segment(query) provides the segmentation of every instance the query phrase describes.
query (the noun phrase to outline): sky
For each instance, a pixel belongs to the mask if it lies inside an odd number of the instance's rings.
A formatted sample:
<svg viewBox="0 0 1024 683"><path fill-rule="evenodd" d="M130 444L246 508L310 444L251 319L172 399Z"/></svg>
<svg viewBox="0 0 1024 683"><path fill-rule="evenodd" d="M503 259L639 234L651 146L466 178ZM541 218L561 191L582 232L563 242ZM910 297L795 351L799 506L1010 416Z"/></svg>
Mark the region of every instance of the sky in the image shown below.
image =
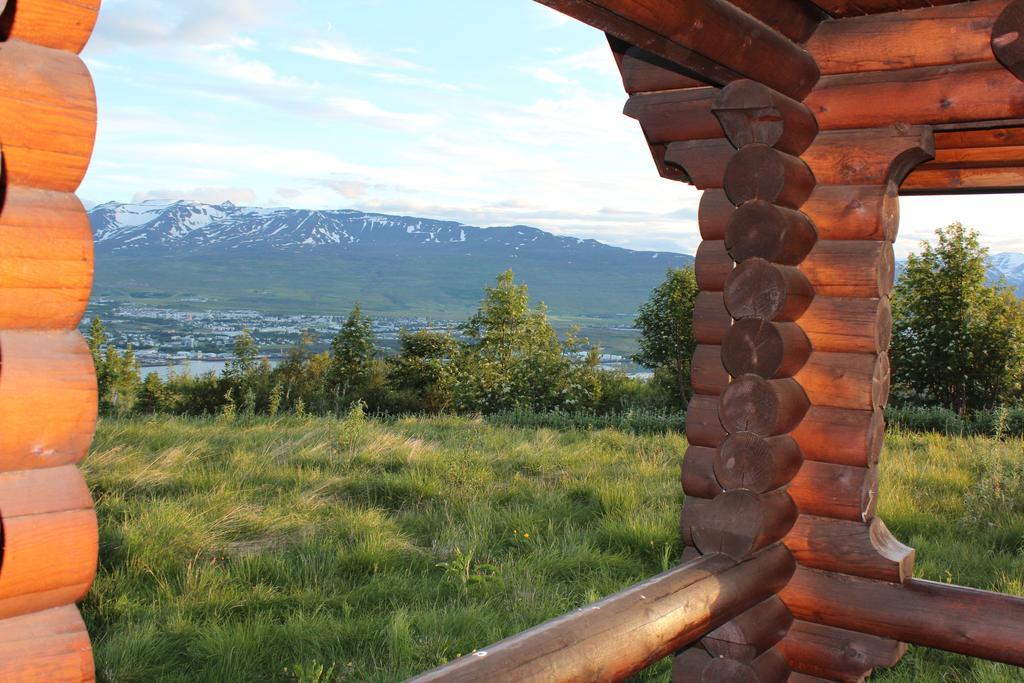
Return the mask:
<svg viewBox="0 0 1024 683"><path fill-rule="evenodd" d="M699 240L695 216L700 193L687 185L659 178L637 123L620 114L626 98L603 34L528 0L105 0L93 39L83 54L96 83L100 119L93 164L78 194L89 202L189 199L213 203L323 209L343 208L453 220L480 226L523 224L627 247L693 253ZM957 220L979 230L992 252L1024 251L1024 232L1020 227L1024 195L902 199L902 234L896 249L901 258L941 226Z"/></svg>

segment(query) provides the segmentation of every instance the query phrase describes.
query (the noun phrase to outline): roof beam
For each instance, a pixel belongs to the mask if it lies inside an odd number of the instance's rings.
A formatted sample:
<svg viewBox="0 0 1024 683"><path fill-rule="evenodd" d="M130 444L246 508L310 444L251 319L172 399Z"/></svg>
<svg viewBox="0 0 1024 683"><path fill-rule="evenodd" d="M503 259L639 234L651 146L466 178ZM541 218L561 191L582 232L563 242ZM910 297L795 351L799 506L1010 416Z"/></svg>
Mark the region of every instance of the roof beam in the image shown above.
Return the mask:
<svg viewBox="0 0 1024 683"><path fill-rule="evenodd" d="M817 65L809 54L785 36L725 0L690 0L686 2L675 0L537 0L546 5L681 66L720 86L741 78L756 80L795 99L802 99L813 88L819 77Z"/></svg>
<svg viewBox="0 0 1024 683"><path fill-rule="evenodd" d="M991 43L993 27L1001 13L1011 4L1010 0L979 0L950 5L863 16L823 22L807 43L807 49L816 60L823 75L888 70L989 61L994 59Z"/></svg>

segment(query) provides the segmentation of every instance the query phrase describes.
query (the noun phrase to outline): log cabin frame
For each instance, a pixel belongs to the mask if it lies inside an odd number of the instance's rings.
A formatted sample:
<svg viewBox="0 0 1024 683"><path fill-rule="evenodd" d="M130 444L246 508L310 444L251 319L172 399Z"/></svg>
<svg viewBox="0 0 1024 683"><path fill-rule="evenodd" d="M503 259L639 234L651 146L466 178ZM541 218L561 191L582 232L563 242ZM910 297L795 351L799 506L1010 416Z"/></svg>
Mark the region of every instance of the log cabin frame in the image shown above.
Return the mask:
<svg viewBox="0 0 1024 683"><path fill-rule="evenodd" d="M1024 666L1024 599L911 578L915 552L895 539L875 513L889 376L890 307L900 195L1024 190L1024 0L537 0L607 33L628 97L624 113L638 120L660 175L704 190L699 212L697 340L681 482L686 498L679 523L686 550L680 567L424 675L418 680L620 680L673 654L673 681L862 681L874 668L894 665L912 643ZM77 330L93 281L92 237L84 207L74 194L89 164L96 127L96 99L88 71L78 55L92 31L101 0L0 0L0 151L3 160L0 206L0 600L0 681L94 679L89 637L75 603L86 594L96 571L98 535L90 493L76 465L87 452L96 422L96 383L90 354Z"/></svg>

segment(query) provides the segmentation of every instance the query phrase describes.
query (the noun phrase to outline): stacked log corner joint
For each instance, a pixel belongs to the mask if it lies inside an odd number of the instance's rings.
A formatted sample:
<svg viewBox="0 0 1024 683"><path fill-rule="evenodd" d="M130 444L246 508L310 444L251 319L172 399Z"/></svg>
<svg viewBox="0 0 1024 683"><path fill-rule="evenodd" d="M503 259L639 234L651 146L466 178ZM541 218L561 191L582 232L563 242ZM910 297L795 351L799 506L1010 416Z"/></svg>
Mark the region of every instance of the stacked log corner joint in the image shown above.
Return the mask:
<svg viewBox="0 0 1024 683"><path fill-rule="evenodd" d="M914 552L895 541L875 514L880 456L889 383L888 346L891 332L892 242L896 231L898 178L927 156L929 131L898 129L820 133L813 113L805 105L752 80L736 80L721 90L711 108L734 151L712 164L690 164L706 169L698 222L703 240L695 264L700 291L695 312L696 353L692 364L694 393L687 420L688 450L682 462L682 486L686 495L680 526L688 557L719 552L738 559L783 543L804 570L832 572L900 583L910 576ZM749 680L770 683L787 680L791 674L860 680L875 666L892 666L904 652L903 644L818 623L813 612L793 610L787 599L791 586L676 655L673 681ZM839 153L878 148L856 179L837 177L830 166ZM857 645L842 654L841 643Z"/></svg>
<svg viewBox="0 0 1024 683"><path fill-rule="evenodd" d="M87 593L96 572L98 547L96 516L88 487L76 464L85 456L93 436L97 411L96 383L92 357L77 328L89 297L93 273L93 237L84 207L75 194L90 162L96 129L96 99L90 74L78 54L89 38L98 13L99 0L20 0L0 4L0 129L0 150L3 160L0 196L0 501L3 547L0 556L0 681L92 681L95 668L88 633L75 603Z"/></svg>

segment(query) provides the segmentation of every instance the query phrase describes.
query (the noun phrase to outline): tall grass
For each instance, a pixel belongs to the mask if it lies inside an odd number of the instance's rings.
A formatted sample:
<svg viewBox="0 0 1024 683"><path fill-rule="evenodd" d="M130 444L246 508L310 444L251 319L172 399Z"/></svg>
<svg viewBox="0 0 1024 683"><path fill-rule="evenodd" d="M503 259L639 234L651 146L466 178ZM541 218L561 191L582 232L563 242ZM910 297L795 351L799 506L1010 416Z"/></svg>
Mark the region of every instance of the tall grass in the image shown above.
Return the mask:
<svg viewBox="0 0 1024 683"><path fill-rule="evenodd" d="M687 444L677 431L641 434L620 430L510 426L474 419L412 417L384 422L354 414L345 419L301 418L214 420L171 418L102 421L85 471L96 498L101 528L101 565L95 586L83 608L94 639L99 678L106 681L396 681L522 630L664 570L678 558L678 462ZM1024 594L1024 480L1021 439L948 438L899 432L888 441L881 512L896 534L919 550L918 576ZM1016 670L931 651L914 650L898 669L878 675L883 681L1020 681ZM666 662L637 680L667 680Z"/></svg>

